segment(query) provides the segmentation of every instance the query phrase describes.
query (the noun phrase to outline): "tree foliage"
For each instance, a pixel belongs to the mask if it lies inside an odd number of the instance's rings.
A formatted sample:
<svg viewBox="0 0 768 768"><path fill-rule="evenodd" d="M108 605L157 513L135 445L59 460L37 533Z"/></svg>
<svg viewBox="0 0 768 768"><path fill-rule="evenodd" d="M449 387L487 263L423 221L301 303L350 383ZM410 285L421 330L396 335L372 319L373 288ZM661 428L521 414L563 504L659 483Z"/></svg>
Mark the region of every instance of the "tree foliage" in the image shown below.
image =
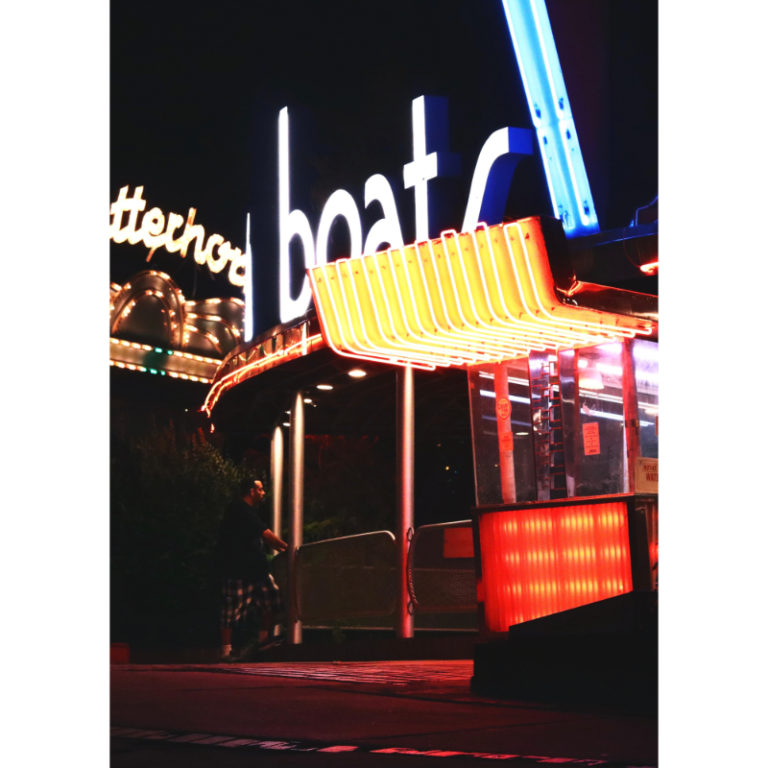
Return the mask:
<svg viewBox="0 0 768 768"><path fill-rule="evenodd" d="M368 436L350 436L308 435L306 441L304 520L304 541L307 542L382 529L392 529L395 523L396 493L396 481L393 452L377 438Z"/></svg>
<svg viewBox="0 0 768 768"><path fill-rule="evenodd" d="M111 621L113 639L152 645L203 644L216 639L219 587L213 568L213 554L219 521L237 486L242 470L228 460L198 432L189 434L171 422L126 439L114 434L111 461Z"/></svg>

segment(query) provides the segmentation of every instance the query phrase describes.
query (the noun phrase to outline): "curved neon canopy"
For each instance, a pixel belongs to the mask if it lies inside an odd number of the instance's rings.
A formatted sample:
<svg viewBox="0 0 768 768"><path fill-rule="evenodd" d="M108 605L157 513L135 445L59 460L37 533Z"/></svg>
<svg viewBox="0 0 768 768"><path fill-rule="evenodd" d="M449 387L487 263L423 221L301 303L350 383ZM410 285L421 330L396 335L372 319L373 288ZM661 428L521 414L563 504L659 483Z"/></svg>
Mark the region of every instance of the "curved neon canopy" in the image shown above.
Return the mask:
<svg viewBox="0 0 768 768"><path fill-rule="evenodd" d="M432 370L438 367L460 367L527 356L531 351L596 345L608 341L653 333L656 325L650 320L563 303L555 288L539 216L493 226L482 224L470 232L445 231L439 238L352 259L342 259L307 270L325 342L340 355L372 361Z"/></svg>

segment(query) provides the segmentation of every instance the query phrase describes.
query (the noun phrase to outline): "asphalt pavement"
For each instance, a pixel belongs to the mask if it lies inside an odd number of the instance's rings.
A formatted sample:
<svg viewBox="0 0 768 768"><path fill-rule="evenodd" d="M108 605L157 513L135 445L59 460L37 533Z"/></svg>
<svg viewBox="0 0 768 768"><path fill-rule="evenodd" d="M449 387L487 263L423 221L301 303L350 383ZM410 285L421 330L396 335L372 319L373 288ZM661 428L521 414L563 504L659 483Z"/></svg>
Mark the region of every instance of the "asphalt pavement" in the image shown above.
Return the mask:
<svg viewBox="0 0 768 768"><path fill-rule="evenodd" d="M321 766L435 765L435 758L449 758L453 765L481 765L492 759L519 768L547 765L623 768L657 765L657 720L653 715L604 708L482 697L471 692L472 659L376 661L271 661L234 664L112 664L111 669L111 768L144 768L148 766L243 766L247 764Z"/></svg>

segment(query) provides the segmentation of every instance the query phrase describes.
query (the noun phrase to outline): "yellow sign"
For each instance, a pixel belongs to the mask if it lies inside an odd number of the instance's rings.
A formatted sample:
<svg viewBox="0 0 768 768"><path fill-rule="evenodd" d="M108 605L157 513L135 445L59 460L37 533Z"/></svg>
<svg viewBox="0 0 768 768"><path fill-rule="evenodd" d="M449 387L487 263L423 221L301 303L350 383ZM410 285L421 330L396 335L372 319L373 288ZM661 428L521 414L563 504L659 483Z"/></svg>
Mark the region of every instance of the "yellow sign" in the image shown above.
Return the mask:
<svg viewBox="0 0 768 768"><path fill-rule="evenodd" d="M211 234L206 238L204 226L194 223L197 209L190 207L186 218L180 214L171 212L166 216L159 207L154 207L145 212L139 223L138 216L146 207L147 202L143 198L143 186L136 187L133 197L128 197L129 186L120 188L117 200L110 205L110 239L117 243L127 242L131 244L142 242L149 250L146 261L150 260L158 248L162 247L170 253L179 252L184 259L193 239L195 243L194 260L201 265L206 264L212 273L219 273L229 265L228 278L231 284L240 287L245 286L246 258L240 248L235 247L220 234ZM183 230L177 238L174 234L183 226Z"/></svg>

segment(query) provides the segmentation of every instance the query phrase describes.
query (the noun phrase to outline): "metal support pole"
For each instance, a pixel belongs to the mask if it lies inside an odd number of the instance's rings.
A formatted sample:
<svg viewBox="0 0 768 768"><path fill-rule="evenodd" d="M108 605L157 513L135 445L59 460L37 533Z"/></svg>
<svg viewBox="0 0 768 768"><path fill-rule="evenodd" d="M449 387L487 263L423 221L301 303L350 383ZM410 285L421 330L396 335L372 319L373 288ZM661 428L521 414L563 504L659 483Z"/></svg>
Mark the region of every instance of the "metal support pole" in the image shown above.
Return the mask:
<svg viewBox="0 0 768 768"><path fill-rule="evenodd" d="M291 529L288 552L289 556L289 576L290 592L288 625L287 632L289 643L299 645L302 641L302 627L298 612L299 602L296 555L303 542L304 458L304 406L302 393L297 393L291 415L290 428L291 450Z"/></svg>
<svg viewBox="0 0 768 768"><path fill-rule="evenodd" d="M413 534L414 480L414 433L415 429L414 410L414 388L413 369L408 366L398 372L399 395L398 400L398 431L400 470L398 516L396 531L396 539L398 551L398 607L396 632L399 638L413 638L414 626L413 616L409 609L410 598L408 590L408 579L407 568L410 540Z"/></svg>
<svg viewBox="0 0 768 768"><path fill-rule="evenodd" d="M494 386L496 409L497 428L499 455L499 466L502 496L503 503L513 503L517 501L514 455L513 434L511 423L511 409L509 397L509 384L507 367L506 363L496 363L494 367Z"/></svg>
<svg viewBox="0 0 768 768"><path fill-rule="evenodd" d="M273 494L272 499L272 519L271 530L278 536L282 536L281 530L282 526L282 512L284 465L284 452L282 428L278 425L274 431L271 446L271 485Z"/></svg>
<svg viewBox="0 0 768 768"><path fill-rule="evenodd" d="M632 340L624 339L622 347L622 367L623 371L622 380L626 443L627 471L627 490L630 494L636 491L636 468L637 460L640 455L639 423L634 363L632 355Z"/></svg>

